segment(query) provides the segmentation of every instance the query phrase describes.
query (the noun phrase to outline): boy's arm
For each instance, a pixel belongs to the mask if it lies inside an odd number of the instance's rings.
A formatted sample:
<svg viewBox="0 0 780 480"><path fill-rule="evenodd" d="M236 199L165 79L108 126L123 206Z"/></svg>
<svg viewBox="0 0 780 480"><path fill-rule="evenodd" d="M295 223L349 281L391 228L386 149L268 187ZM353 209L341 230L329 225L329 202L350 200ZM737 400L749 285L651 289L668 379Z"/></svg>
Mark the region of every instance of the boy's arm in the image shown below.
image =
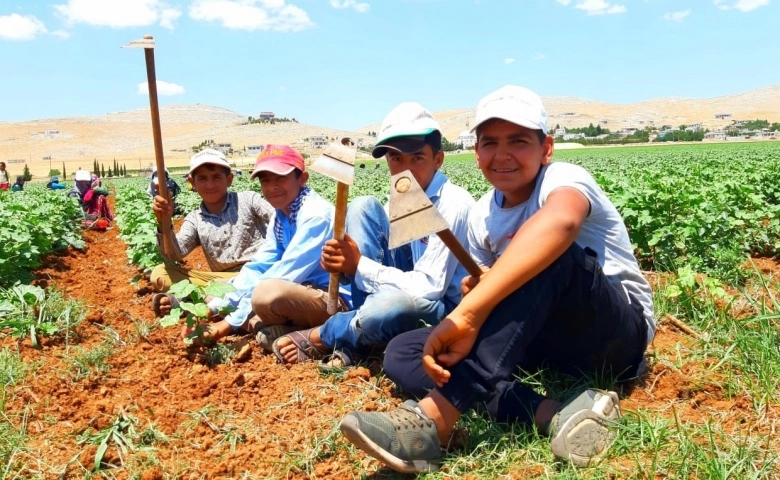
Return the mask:
<svg viewBox="0 0 780 480"><path fill-rule="evenodd" d="M227 294L222 298L214 298L208 305L211 311L215 312L222 307L231 306L236 309L227 316L225 320L235 330L242 326L251 313L251 296L254 289L265 277L264 275L279 257L277 250L277 245L275 241L269 241L264 243L258 251L253 256L251 260L240 269L239 274L230 281L231 285L237 290Z"/></svg>
<svg viewBox="0 0 780 480"><path fill-rule="evenodd" d="M182 259L198 246L200 245L200 238L197 229L196 223L191 215L198 213L194 212L187 215L179 231L172 236L174 252L166 252L163 247L162 238L162 234L159 230L156 235L158 248L165 261L176 261Z"/></svg>
<svg viewBox="0 0 780 480"><path fill-rule="evenodd" d="M423 358L424 367L433 380L439 385L447 382L450 373L444 368L455 364L467 355L473 346L480 328L496 305L550 265L566 251L575 240L589 212L590 203L583 193L572 187L562 187L553 191L542 208L522 225L505 251L475 287L447 317L433 330L424 347Z"/></svg>
<svg viewBox="0 0 780 480"><path fill-rule="evenodd" d="M429 242L423 254L416 262L412 271L405 272L399 269L387 266L365 257L360 258L355 278L357 286L362 290L369 293L373 293L384 287L392 287L416 297L424 298L434 301L443 298L451 282L458 265L457 260L437 235L433 234L429 236ZM452 214L443 215L455 237L464 244L467 237L468 209L462 208Z"/></svg>

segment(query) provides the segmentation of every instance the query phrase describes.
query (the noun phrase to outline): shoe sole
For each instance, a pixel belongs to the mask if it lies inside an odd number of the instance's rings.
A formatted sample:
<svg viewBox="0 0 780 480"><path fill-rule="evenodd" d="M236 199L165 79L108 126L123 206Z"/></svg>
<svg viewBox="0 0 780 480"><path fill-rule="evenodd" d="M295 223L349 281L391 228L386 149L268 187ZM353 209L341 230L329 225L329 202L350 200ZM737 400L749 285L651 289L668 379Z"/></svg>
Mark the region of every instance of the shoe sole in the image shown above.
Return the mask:
<svg viewBox="0 0 780 480"><path fill-rule="evenodd" d="M439 466L435 463L431 463L425 460L406 461L394 456L375 443L361 432L359 426L359 421L355 416L346 415L340 423L340 430L347 438L351 443L369 455L380 461L389 467L399 472L408 473L434 472L438 470Z"/></svg>
<svg viewBox="0 0 780 480"><path fill-rule="evenodd" d="M619 402L616 392L608 392L594 405L593 409L580 411L571 416L550 442L551 450L556 457L567 460L579 467L584 467L600 459L606 452L616 437L616 432L612 428L620 417Z"/></svg>

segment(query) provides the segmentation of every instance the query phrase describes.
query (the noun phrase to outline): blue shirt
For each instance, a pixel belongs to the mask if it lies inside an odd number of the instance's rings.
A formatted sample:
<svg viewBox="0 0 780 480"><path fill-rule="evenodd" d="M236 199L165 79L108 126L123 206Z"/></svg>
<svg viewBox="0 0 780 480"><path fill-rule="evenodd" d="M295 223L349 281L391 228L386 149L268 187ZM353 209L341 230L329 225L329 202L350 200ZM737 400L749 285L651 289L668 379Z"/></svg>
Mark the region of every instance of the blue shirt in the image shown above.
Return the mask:
<svg viewBox="0 0 780 480"><path fill-rule="evenodd" d="M325 242L333 237L333 227L334 207L316 193L312 191L304 200L298 213L295 225L291 225L289 218L283 211L276 209L274 214L281 219L283 233L281 243L272 235L268 235L266 241L250 260L230 282L237 290L220 299L216 299L209 303L209 307L215 311L222 306L231 305L237 309L225 318L234 329L241 327L252 312L251 301L252 292L261 281L268 279L280 279L299 284L308 284L327 289L330 274L320 267L321 252ZM351 306L350 285L340 285L340 295ZM275 218L268 223L273 226Z"/></svg>
<svg viewBox="0 0 780 480"><path fill-rule="evenodd" d="M413 271L405 272L393 267L385 266L364 256L359 261L355 278L357 286L367 293L374 293L386 287L402 291L412 296L424 298L433 301L447 299L452 306L458 304L461 299L460 282L468 273L437 235L411 241L412 258L414 265ZM468 213L475 204L473 197L464 189L450 182L444 174L437 170L425 191L425 193L449 225L452 232L462 245L467 245Z"/></svg>

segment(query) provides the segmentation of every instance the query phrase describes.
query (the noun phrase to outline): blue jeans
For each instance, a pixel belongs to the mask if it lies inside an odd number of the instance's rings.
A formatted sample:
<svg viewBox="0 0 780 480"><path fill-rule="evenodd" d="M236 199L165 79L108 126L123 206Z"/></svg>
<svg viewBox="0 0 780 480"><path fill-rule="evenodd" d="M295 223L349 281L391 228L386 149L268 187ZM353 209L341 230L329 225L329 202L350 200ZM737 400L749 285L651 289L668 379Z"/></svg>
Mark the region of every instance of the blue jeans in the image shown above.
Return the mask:
<svg viewBox="0 0 780 480"><path fill-rule="evenodd" d="M365 352L376 346L383 346L398 334L425 326L438 324L447 312L443 300L433 301L413 296L399 290L387 288L371 294L359 289L354 279L347 276L345 280L351 282L353 310L334 314L320 328L320 337L323 344L330 349L345 349L358 354ZM361 255L384 265L407 271L413 270L411 250L407 244L392 250L388 246L390 223L384 208L374 196L363 196L355 199L350 203L346 218L346 230L359 247Z"/></svg>
<svg viewBox="0 0 780 480"><path fill-rule="evenodd" d="M461 412L482 405L490 416L500 421L517 421L532 424L536 410L545 397L514 377L519 368L531 373L548 367L578 378L596 374L611 375L619 380L633 377L643 359L647 341L647 328L641 305L636 300L629 303L622 288L608 281L592 251L587 251L575 244L546 269L497 305L481 328L474 346L464 359L450 368L451 378L442 388L436 387L423 369L421 360L423 347L432 327L399 335L389 343L385 354L384 369L388 377L408 394L422 399L434 387Z"/></svg>

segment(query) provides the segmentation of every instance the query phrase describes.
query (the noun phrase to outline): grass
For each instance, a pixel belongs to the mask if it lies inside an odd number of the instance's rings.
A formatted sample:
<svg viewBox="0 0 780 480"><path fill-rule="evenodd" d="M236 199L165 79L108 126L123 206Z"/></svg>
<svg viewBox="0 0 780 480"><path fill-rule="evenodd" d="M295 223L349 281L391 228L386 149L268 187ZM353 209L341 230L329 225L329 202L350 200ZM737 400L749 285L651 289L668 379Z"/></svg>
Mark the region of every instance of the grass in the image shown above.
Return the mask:
<svg viewBox="0 0 780 480"><path fill-rule="evenodd" d="M0 400L0 478L6 478L14 465L14 456L24 450L24 444L27 438L26 427L26 411L16 418L10 417L6 414L6 400L12 387L23 380L31 368L23 362L20 356L6 347L0 350L0 384L2 388Z"/></svg>
<svg viewBox="0 0 780 480"><path fill-rule="evenodd" d="M100 345L87 349L77 346L64 358L69 373L73 380L78 381L86 378L92 375L99 375L106 372L112 368L107 361L108 357L112 354L115 346L111 340L104 340Z"/></svg>

